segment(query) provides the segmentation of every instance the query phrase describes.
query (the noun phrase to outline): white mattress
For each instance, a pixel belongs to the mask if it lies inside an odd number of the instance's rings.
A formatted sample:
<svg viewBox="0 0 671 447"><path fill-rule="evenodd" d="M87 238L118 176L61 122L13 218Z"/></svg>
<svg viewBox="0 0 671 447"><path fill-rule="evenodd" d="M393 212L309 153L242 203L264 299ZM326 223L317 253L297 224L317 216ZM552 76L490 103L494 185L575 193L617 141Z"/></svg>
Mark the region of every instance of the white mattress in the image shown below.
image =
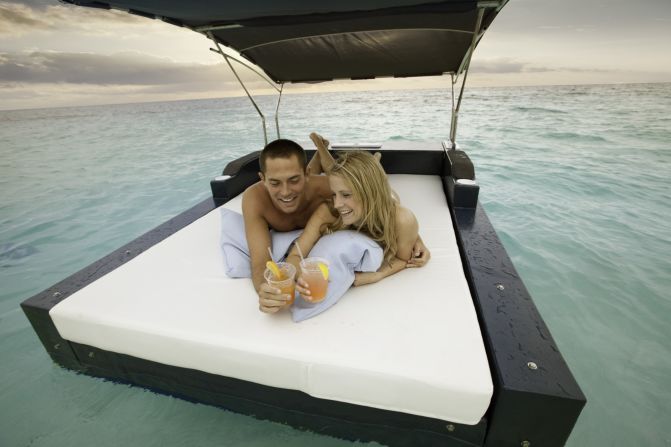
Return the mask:
<svg viewBox="0 0 671 447"><path fill-rule="evenodd" d="M450 216L439 177L429 176L390 175L392 186L418 218L421 234L433 257L426 268L407 269L378 283L349 290L336 306L312 319L294 324L288 312L277 315L261 314L251 280L225 277L219 244L220 212L216 209L58 304L49 312L59 332L64 339L157 362L283 388L300 390L316 397L442 419L463 424L477 424L488 408L493 389L488 363L470 293L463 272ZM240 196L224 206L240 212Z"/></svg>

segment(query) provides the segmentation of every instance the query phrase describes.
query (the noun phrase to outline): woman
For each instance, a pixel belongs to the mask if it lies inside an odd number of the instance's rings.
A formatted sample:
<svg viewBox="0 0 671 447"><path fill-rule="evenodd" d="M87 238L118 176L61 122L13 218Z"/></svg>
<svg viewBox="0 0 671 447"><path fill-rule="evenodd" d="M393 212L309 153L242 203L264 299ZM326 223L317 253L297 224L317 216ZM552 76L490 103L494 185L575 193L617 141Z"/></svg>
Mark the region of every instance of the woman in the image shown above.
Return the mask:
<svg viewBox="0 0 671 447"><path fill-rule="evenodd" d="M319 151L310 164L311 169L320 172L320 167L327 173L333 196L333 202L320 205L311 217L304 231L297 241L303 253L308 253L322 235L343 229L360 231L379 243L383 250L384 259L381 268L376 272L357 273L353 285L358 286L376 282L407 267L419 267L428 262L430 254L419 237L417 220L412 212L400 204L395 194L391 189L386 175L379 161L379 154L373 155L364 151L344 152L337 161L332 158L327 148L328 142L314 132L310 136ZM309 285L299 277L296 289L303 295L310 295ZM286 260L294 264L299 272L299 255L294 247Z"/></svg>

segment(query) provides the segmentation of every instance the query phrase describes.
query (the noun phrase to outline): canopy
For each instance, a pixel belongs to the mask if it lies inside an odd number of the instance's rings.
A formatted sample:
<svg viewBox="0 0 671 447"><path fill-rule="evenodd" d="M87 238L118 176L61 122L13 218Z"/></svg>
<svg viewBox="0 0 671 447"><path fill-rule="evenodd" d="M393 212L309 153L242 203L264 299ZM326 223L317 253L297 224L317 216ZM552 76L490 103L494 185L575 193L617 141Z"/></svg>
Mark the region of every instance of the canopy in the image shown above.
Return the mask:
<svg viewBox="0 0 671 447"><path fill-rule="evenodd" d="M332 0L323 2L299 0L278 1L268 0L227 1L199 0L192 1L168 0L124 0L105 2L78 0L64 0L68 3L87 7L123 9L131 13L161 20L208 34L219 43L235 50L245 58L260 67L276 82L304 82L340 79L364 79L378 77L403 77L459 73L468 57L472 43L477 42L507 0L478 2L473 0ZM481 23L478 30L478 8L485 8Z"/></svg>

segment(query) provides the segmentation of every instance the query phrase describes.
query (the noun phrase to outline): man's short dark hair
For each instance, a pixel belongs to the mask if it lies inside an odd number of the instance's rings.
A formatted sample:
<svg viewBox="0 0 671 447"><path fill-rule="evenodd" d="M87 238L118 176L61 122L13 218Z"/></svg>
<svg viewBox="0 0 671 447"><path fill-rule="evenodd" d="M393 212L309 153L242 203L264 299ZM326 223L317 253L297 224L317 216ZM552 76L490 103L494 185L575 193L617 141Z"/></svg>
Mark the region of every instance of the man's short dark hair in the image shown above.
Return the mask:
<svg viewBox="0 0 671 447"><path fill-rule="evenodd" d="M260 168L262 173L265 173L266 165L266 160L269 158L289 158L294 155L296 156L303 170L305 170L307 165L307 158L304 149L297 143L291 140L285 139L277 139L267 144L262 151L259 160Z"/></svg>

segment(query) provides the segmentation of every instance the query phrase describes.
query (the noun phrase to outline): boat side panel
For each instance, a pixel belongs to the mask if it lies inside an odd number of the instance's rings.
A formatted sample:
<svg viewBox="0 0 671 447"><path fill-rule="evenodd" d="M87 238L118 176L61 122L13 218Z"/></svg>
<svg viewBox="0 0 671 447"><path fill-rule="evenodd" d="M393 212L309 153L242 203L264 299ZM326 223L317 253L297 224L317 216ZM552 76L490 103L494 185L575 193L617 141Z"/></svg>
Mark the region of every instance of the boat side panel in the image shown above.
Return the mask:
<svg viewBox="0 0 671 447"><path fill-rule="evenodd" d="M82 371L82 366L73 349L69 341L62 338L58 332L49 314L49 308L39 303L28 304L26 300L21 306L25 314L46 350L54 362L64 367L78 371Z"/></svg>
<svg viewBox="0 0 671 447"><path fill-rule="evenodd" d="M526 439L533 445L558 446L564 445L586 401L558 348L479 202L476 208L453 208L458 240L461 246L463 264L470 282L472 294L477 309L495 383L496 394L489 412L490 424L486 445L494 446L518 445Z"/></svg>
<svg viewBox="0 0 671 447"><path fill-rule="evenodd" d="M584 405L584 401L556 396L525 392L502 388L494 398L493 410L488 415L492 422L486 438L485 446L492 447L506 446L515 447L521 446L523 441L528 441L530 446L564 446Z"/></svg>
<svg viewBox="0 0 671 447"><path fill-rule="evenodd" d="M287 424L293 427L349 440L376 441L391 446L483 446L487 423L485 419L475 426L452 423L440 420L317 398L300 391L271 387L241 380L211 374L196 370L166 365L122 354L114 353L81 344L73 343L74 348L87 374L136 385L188 400L213 405L258 418Z"/></svg>

